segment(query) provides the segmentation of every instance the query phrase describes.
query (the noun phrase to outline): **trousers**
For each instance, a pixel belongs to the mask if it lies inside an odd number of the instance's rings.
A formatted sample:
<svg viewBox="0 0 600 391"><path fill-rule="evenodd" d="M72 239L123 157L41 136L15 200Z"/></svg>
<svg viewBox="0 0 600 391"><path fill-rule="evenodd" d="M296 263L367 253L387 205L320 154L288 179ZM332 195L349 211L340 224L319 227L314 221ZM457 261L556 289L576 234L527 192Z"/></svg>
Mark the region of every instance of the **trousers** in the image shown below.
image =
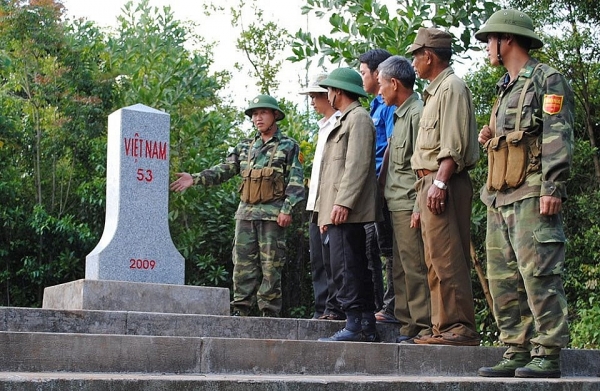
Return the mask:
<svg viewBox="0 0 600 391"><path fill-rule="evenodd" d="M475 324L474 305L470 274L470 220L473 190L470 178L465 170L450 177L448 184L445 212L435 216L427 207L427 195L437 173L433 171L416 182L418 208L421 214L421 225L425 259L428 270L428 283L431 295L432 329L434 335L450 332L470 338L479 338Z"/></svg>
<svg viewBox="0 0 600 391"><path fill-rule="evenodd" d="M233 254L233 299L232 306L246 316L257 302L259 310L273 313L278 315L281 311L282 301L281 276L283 267L285 263L285 248L284 229L278 225L276 221L256 220L236 220Z"/></svg>
<svg viewBox="0 0 600 391"><path fill-rule="evenodd" d="M493 311L500 333L499 339L510 347L511 351L520 352L531 350L532 357L559 354L560 350L566 346L569 340L569 333L567 319L567 303L562 280L565 256L565 239L561 215L543 216L539 213L540 202L538 197L525 199L499 208L489 207L487 211L487 234L486 238L487 272L493 303Z"/></svg>
<svg viewBox="0 0 600 391"><path fill-rule="evenodd" d="M364 223L346 223L338 225L328 225L327 231L329 239L330 258L334 282L338 291L338 299L344 312L374 312L375 307L373 297L373 283L371 273L369 269L365 249L365 234Z"/></svg>

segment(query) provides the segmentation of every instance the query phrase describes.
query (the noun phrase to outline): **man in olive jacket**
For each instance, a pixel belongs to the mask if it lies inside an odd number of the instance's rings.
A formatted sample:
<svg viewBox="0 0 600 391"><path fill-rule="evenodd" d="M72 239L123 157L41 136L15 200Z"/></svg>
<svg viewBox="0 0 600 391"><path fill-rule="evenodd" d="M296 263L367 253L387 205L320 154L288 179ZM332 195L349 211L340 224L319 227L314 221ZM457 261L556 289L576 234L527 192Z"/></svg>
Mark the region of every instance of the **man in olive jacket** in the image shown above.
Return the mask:
<svg viewBox="0 0 600 391"><path fill-rule="evenodd" d="M317 201L315 208L318 212L318 224L323 232L327 233L333 278L338 290L338 298L347 317L346 327L328 338L322 338L321 341L361 341L378 342L380 339L376 329L376 322L374 313L373 284L366 256L364 223L383 220L378 192L375 168L375 132L373 123L367 111L360 105L359 98L367 95L362 86L362 77L352 68L337 68L319 85L328 89L328 99L331 105L342 113L327 139L322 158Z"/></svg>

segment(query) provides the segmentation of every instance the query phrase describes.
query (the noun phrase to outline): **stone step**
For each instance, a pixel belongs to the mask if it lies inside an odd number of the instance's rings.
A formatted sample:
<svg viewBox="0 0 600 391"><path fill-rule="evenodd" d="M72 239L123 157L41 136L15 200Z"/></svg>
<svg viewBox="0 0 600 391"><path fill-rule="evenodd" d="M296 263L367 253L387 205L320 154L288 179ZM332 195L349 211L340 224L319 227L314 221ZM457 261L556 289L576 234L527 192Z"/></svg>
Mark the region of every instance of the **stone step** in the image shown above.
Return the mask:
<svg viewBox="0 0 600 391"><path fill-rule="evenodd" d="M421 376L473 376L479 367L492 365L500 359L503 349L492 347L467 347L410 345L386 343L335 343L303 340L148 336L104 334L47 333L12 332L0 332L0 367L2 371L15 372L88 372L206 374L322 375ZM563 376L572 377L588 376L593 377L600 375L600 351L565 349L561 355Z"/></svg>
<svg viewBox="0 0 600 391"><path fill-rule="evenodd" d="M52 390L69 391L166 391L199 390L222 391L386 391L394 390L409 391L518 391L540 390L549 391L596 391L600 389L600 384L597 379L592 378L570 377L558 379L494 379L475 377L388 376L345 375L341 376L323 375L316 376L300 375L240 375L232 374L180 375L166 374L72 373L66 372L50 373L0 372L0 389L5 390L34 391Z"/></svg>
<svg viewBox="0 0 600 391"><path fill-rule="evenodd" d="M135 335L202 337L251 338L260 339L316 340L321 337L329 336L343 327L344 322L307 319L220 316L210 315L181 314L146 312L118 311L68 310L40 309L9 307L0 307L0 331L79 333ZM384 342L395 342L399 326L391 324L378 324L378 330Z"/></svg>

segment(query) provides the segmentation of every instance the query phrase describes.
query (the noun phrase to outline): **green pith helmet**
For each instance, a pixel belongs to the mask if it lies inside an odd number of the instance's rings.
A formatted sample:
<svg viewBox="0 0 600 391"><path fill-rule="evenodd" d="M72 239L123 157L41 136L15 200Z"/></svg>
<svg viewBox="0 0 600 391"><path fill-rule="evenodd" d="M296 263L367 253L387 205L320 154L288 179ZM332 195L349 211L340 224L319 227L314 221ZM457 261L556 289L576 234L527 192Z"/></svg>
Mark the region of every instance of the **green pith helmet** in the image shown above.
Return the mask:
<svg viewBox="0 0 600 391"><path fill-rule="evenodd" d="M326 88L331 87L336 88L356 94L364 97L368 96L363 87L362 78L358 72L351 68L337 68L331 72L327 78L319 83L319 86Z"/></svg>
<svg viewBox="0 0 600 391"><path fill-rule="evenodd" d="M261 95L257 95L257 96L250 101L248 108L244 112L247 116L251 118L253 109L262 108L267 108L275 110L275 120L278 121L284 119L285 115L278 105L278 103L276 99L268 95Z"/></svg>
<svg viewBox="0 0 600 391"><path fill-rule="evenodd" d="M475 33L475 38L483 42L487 42L488 35L492 33L504 33L517 35L527 37L531 39L531 49L537 49L542 47L543 43L538 35L534 31L533 23L530 17L524 13L513 9L507 9L495 12L487 21L483 27Z"/></svg>

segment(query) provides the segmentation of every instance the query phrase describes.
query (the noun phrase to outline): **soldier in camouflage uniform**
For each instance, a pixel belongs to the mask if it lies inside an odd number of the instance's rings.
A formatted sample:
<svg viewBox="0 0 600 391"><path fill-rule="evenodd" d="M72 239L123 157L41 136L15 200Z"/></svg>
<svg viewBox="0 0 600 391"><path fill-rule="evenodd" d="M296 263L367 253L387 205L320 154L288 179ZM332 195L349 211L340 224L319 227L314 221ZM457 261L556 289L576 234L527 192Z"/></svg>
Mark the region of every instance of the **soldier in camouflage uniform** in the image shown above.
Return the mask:
<svg viewBox="0 0 600 391"><path fill-rule="evenodd" d="M234 148L225 162L196 174L178 173L178 179L171 184L172 191L182 191L193 185L217 185L238 174L242 174L243 182L240 190L241 200L235 216L236 222L233 255L233 315L247 316L256 302L263 316L279 316L282 304L281 274L285 259L284 228L290 226L292 219L292 208L304 198L303 174L298 142L284 135L275 123L285 117L273 96L259 95L251 101L245 113L252 121L258 132L251 138L243 140Z"/></svg>
<svg viewBox="0 0 600 391"><path fill-rule="evenodd" d="M562 281L565 253L565 239L561 217L561 207L566 198L566 185L572 160L573 137L574 97L568 82L558 71L530 57L529 50L542 47L543 43L533 30L533 23L527 15L515 10L502 10L493 14L482 29L474 35L481 41L486 42L490 63L495 66L503 65L508 71L497 85L498 96L492 112L490 124L481 130L479 139L488 152L489 169L488 182L482 190L481 199L487 206L487 237L486 241L489 283L494 302L493 311L500 333L500 340L509 346L502 360L495 366L479 368L479 376L500 377L561 377L559 352L568 344L567 305Z"/></svg>

